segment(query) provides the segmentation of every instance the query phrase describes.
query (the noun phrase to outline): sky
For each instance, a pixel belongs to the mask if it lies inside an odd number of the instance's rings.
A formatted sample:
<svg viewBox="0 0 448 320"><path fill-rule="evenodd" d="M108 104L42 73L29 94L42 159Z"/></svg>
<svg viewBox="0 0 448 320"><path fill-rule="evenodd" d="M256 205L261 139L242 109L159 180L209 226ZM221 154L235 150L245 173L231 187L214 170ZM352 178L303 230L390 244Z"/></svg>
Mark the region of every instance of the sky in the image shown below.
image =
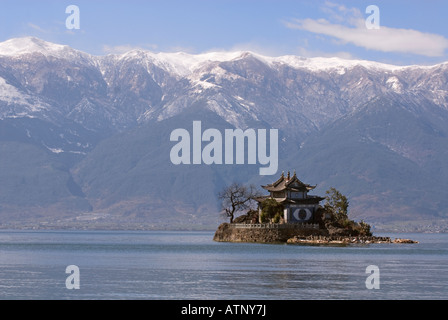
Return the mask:
<svg viewBox="0 0 448 320"><path fill-rule="evenodd" d="M52 42L68 45L76 49L95 55L104 55L112 53L122 53L134 49L143 49L155 52L176 52L201 53L213 51L225 51L246 50L269 56L294 55L306 57L334 57L370 60L399 65L419 64L428 65L448 61L448 1L440 0L417 1L413 0L326 1L312 0L299 1L287 0L93 0L81 0L0 0L0 42L17 37L32 36ZM79 10L79 14L66 8L74 4ZM79 28L72 28L75 22L79 22Z"/></svg>

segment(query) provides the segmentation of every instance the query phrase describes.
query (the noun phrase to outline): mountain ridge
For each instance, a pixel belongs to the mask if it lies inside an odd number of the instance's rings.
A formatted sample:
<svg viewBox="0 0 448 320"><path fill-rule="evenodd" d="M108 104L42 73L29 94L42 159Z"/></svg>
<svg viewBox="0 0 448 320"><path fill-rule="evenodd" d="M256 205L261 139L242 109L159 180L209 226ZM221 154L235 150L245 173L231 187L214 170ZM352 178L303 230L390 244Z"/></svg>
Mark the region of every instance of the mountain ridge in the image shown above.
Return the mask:
<svg viewBox="0 0 448 320"><path fill-rule="evenodd" d="M217 191L233 180L263 184L276 180L277 176L259 177L255 167L250 165L216 166L173 166L169 160L169 132L177 128L190 128L194 120L202 121L204 128L262 128L279 130L279 171L296 169L304 179L319 185L318 192L323 195L327 186L339 187L354 199L351 203L354 213L368 221L384 222L405 219L442 219L448 215L446 202L441 191L447 188L448 135L448 63L429 66L394 66L375 62L346 60L335 58L303 58L296 56L269 57L250 52L217 52L194 55L185 53L153 53L149 51L135 50L119 55L94 56L71 48L28 37L0 43L0 142L3 152L14 149L23 150L23 154L13 152L4 157L5 161L21 163L24 168L11 174L9 165L0 166L0 178L13 188L0 191L0 214L12 221L16 219L46 219L45 208L50 208L52 220L58 215L56 210L63 210L66 223L74 223L80 214L84 222L89 217L124 222L127 214L136 221L166 226L176 224L182 216L186 224L213 223L218 216ZM40 161L23 161L28 157L48 160L51 170L42 170ZM27 198L27 193L37 195L21 204L16 199ZM33 208L38 208L40 218L33 217ZM23 211L30 212L25 218L16 213ZM207 207L214 212L213 218L208 216ZM42 181L46 181L46 187L39 191Z"/></svg>
<svg viewBox="0 0 448 320"><path fill-rule="evenodd" d="M30 54L38 52L59 57L68 57L59 53L77 52L80 56L84 55L92 58L113 57L117 59L123 59L142 56L151 57L152 59L171 64L171 67L187 66L187 69L194 69L198 68L205 62L221 62L235 60L246 57L250 55L265 63L273 65L277 63L281 63L298 68L307 68L316 70L335 69L341 67L352 67L361 65L365 67L388 70L393 70L415 68L432 68L446 66L448 62L444 62L430 65L396 65L373 61L358 59L348 59L336 57L304 57L296 55L291 55L269 56L246 50L228 51L211 51L194 54L180 51L176 52L155 52L143 49L132 49L123 53L111 53L103 55L94 55L71 47L67 45L57 44L34 37L23 37L21 38L13 38L0 43L0 55L5 56L17 56L25 54Z"/></svg>

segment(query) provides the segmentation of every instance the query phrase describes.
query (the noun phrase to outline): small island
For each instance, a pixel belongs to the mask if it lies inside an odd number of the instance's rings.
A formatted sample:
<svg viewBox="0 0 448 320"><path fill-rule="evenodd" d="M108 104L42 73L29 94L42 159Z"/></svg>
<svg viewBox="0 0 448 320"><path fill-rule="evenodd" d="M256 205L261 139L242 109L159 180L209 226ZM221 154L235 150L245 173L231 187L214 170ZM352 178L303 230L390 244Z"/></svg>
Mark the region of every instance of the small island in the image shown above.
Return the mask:
<svg viewBox="0 0 448 320"><path fill-rule="evenodd" d="M395 239L373 236L370 230L370 225L362 221L356 222L348 218L348 199L334 188L328 189L326 198L307 194L316 187L299 181L295 171L293 175L282 173L278 180L261 188L269 191L269 195L261 195L254 186L247 187L239 184L233 184L220 193L219 197L223 202L223 210L230 219L230 223L222 223L215 232L214 241L227 242L283 243L293 244L336 245L345 245L359 243L365 244L376 243L418 243L417 241L406 239ZM247 209L246 213L234 219L235 213ZM258 203L258 210L252 209L250 205L251 201ZM327 200L324 205L319 204L322 200Z"/></svg>

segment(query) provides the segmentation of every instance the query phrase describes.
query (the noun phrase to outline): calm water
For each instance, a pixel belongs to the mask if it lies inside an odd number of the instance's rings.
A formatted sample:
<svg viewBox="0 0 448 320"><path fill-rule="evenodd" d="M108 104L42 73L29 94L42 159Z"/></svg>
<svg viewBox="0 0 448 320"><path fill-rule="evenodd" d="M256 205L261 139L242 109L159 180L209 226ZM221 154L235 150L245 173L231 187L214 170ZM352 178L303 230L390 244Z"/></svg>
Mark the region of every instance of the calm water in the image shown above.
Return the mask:
<svg viewBox="0 0 448 320"><path fill-rule="evenodd" d="M267 300L273 299L448 299L448 234L411 234L383 235L418 240L420 244L379 244L338 247L285 245L219 243L212 241L213 232L190 232L48 231L0 231L0 299L233 299ZM80 271L80 290L68 290L65 283L67 276L65 270L68 265L77 265ZM366 268L369 264L378 266L380 273L380 289L366 289Z"/></svg>

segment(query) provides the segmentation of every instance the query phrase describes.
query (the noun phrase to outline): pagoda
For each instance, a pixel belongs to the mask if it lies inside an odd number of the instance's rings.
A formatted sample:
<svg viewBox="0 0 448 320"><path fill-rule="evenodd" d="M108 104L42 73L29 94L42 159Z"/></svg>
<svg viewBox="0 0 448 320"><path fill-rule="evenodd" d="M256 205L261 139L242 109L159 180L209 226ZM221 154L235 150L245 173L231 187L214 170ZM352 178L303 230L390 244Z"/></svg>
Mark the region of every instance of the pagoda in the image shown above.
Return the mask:
<svg viewBox="0 0 448 320"><path fill-rule="evenodd" d="M262 205L264 200L271 198L282 204L284 212L283 218L286 223L314 223L316 219L315 214L320 205L318 203L326 198L307 194L310 191L317 187L304 183L297 178L295 170L291 178L289 170L286 177L282 171L281 177L276 181L270 184L261 187L270 192L269 196L260 197L256 199L259 203L259 212L261 215Z"/></svg>

